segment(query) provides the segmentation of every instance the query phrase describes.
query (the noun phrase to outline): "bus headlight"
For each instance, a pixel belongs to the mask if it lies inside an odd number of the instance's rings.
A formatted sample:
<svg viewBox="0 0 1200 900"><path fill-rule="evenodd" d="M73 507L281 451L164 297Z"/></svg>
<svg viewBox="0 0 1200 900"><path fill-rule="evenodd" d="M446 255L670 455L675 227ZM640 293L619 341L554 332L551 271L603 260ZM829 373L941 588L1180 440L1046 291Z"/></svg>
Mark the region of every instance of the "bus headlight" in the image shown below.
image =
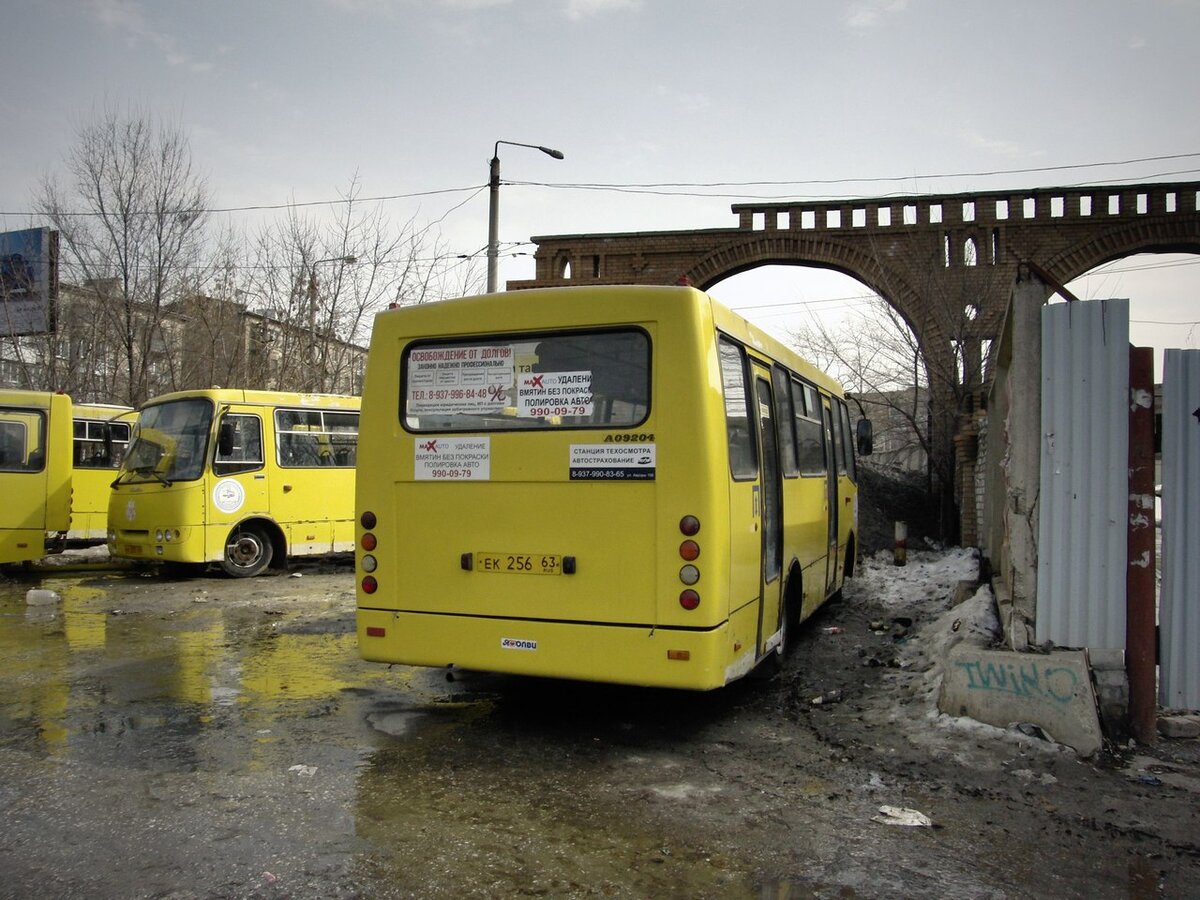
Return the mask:
<svg viewBox="0 0 1200 900"><path fill-rule="evenodd" d="M155 542L162 542L164 538L164 534L162 529L156 529L154 536Z"/></svg>

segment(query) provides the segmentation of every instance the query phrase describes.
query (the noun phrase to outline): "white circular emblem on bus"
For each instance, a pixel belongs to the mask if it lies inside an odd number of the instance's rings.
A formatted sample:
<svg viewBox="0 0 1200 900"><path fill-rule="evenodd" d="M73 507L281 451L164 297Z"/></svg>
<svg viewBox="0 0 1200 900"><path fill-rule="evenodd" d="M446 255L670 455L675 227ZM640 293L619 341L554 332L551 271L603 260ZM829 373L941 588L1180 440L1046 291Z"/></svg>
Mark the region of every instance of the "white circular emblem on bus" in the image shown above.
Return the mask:
<svg viewBox="0 0 1200 900"><path fill-rule="evenodd" d="M224 479L217 482L213 490L213 502L218 509L226 513L233 513L240 509L245 499L245 490L238 481L231 479Z"/></svg>

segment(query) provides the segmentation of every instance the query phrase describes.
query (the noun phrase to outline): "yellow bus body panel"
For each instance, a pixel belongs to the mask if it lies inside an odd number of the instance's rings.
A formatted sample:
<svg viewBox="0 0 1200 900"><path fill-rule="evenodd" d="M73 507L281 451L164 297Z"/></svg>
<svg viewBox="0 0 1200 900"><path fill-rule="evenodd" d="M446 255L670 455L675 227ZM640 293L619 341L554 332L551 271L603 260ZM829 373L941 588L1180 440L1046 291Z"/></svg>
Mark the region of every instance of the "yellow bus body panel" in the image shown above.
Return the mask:
<svg viewBox="0 0 1200 900"><path fill-rule="evenodd" d="M715 350L718 330L741 342L754 360L787 359L790 368L825 391L841 395L837 385L770 338L697 291L683 288L608 287L537 290L434 303L382 313L376 318L367 368L359 446L358 511L375 513L372 594L362 588L364 551L358 550L358 637L366 660L703 690L719 687L745 674L766 654L779 626L779 609L762 612L759 520L752 482L731 482L721 370ZM616 327L639 330L649 337L652 376L648 418L635 426L487 431L407 431L400 419L404 349L418 339L461 340ZM785 481L785 571L820 570L815 588L805 580L806 615L826 598L826 479L796 477ZM569 480L572 447L609 442L654 445L654 479L617 481ZM423 480L416 477L416 457L421 442L447 437L487 439L488 478L476 480ZM699 607L689 611L681 606L681 519L687 514L700 519ZM481 561L510 558L570 557L577 565L573 574L532 574L488 570Z"/></svg>

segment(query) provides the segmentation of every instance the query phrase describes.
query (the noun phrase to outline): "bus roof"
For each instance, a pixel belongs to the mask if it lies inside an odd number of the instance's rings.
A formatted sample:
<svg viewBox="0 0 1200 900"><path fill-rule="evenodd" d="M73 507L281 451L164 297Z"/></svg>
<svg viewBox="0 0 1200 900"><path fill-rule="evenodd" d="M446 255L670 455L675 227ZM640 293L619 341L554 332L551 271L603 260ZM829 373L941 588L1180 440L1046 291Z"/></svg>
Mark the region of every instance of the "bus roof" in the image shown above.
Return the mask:
<svg viewBox="0 0 1200 900"><path fill-rule="evenodd" d="M0 404L41 409L49 409L53 397L65 397L69 403L70 399L66 394L60 392L40 391L16 389L5 389L0 391Z"/></svg>
<svg viewBox="0 0 1200 900"><path fill-rule="evenodd" d="M171 392L154 397L142 404L142 409L166 402L185 399L206 398L218 403L232 403L262 406L286 406L337 409L359 409L361 397L348 395L220 388L210 388Z"/></svg>

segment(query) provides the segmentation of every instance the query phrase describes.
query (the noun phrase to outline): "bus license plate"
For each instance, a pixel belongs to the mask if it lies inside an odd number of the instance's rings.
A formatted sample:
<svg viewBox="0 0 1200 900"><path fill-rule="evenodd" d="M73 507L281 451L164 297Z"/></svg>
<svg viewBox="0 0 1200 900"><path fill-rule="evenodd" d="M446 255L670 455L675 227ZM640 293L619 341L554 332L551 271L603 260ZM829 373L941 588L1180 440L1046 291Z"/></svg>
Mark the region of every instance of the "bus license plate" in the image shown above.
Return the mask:
<svg viewBox="0 0 1200 900"><path fill-rule="evenodd" d="M473 555L476 572L546 575L562 575L562 559L560 555L478 552Z"/></svg>
<svg viewBox="0 0 1200 900"><path fill-rule="evenodd" d="M131 556L136 555L141 555L142 551L142 547L139 545L128 544L124 546L126 554Z"/></svg>

